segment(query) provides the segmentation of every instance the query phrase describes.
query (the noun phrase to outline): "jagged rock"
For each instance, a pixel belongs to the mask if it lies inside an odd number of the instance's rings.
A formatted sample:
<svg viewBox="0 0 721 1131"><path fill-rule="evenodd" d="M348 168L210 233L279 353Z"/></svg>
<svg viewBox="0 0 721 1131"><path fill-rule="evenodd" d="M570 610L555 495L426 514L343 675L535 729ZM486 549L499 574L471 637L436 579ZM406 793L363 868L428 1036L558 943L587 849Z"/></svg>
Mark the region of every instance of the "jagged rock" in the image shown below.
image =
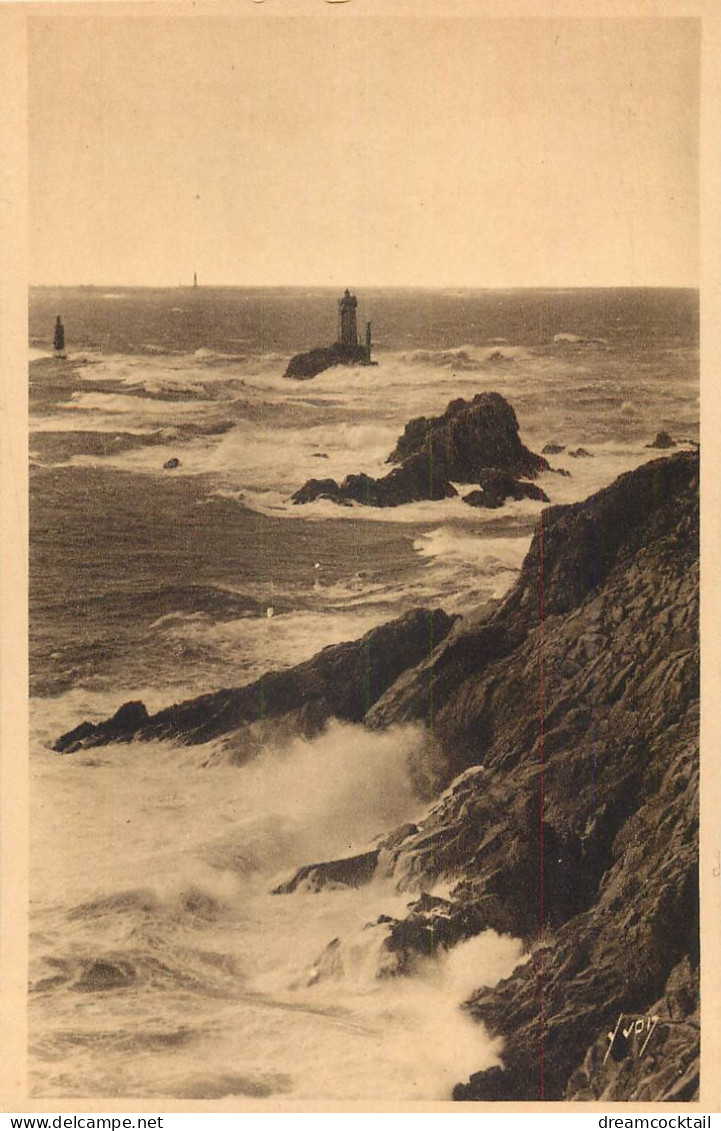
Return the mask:
<svg viewBox="0 0 721 1131"><path fill-rule="evenodd" d="M483 468L494 467L515 476L533 478L548 467L547 460L529 450L520 442L518 422L513 408L496 392L479 393L469 402L461 398L451 401L441 416L429 418L419 417L409 422L387 462L400 463L417 454L424 453L429 461L441 466L449 480L462 483L477 482Z"/></svg>
<svg viewBox="0 0 721 1131"><path fill-rule="evenodd" d="M476 1091L483 1085L485 1099L489 1101L522 1102L527 1098L524 1091L514 1087L514 1082L501 1066L494 1066L484 1072L472 1074L468 1085L458 1084L453 1088L452 1099L457 1101L472 1100L476 1099Z"/></svg>
<svg viewBox="0 0 721 1131"><path fill-rule="evenodd" d="M380 843L380 848L390 849L394 847L407 837L418 832L418 826L409 822L399 827L382 839Z"/></svg>
<svg viewBox="0 0 721 1131"><path fill-rule="evenodd" d="M335 502L341 502L340 488L337 482L332 478L322 479L310 478L292 497L292 503L297 504L304 504L321 499L329 499Z"/></svg>
<svg viewBox="0 0 721 1131"><path fill-rule="evenodd" d="M390 930L382 945L384 959L382 966L384 976L395 976L412 972L416 965L418 956L432 957L442 949L447 949L476 934L483 928L482 920L473 909L467 917L452 913L455 909L452 901L423 893L420 898L409 904L409 913L404 919L390 919Z"/></svg>
<svg viewBox="0 0 721 1131"><path fill-rule="evenodd" d="M375 481L375 488L378 501L377 506L395 506L404 503L428 499L437 500L456 496L457 492L450 482L442 467L427 459L423 452L409 458L400 466L381 479ZM343 488L357 477L349 476L344 482ZM358 494L366 494L366 488L364 483ZM359 476L360 481L368 478Z"/></svg>
<svg viewBox="0 0 721 1131"><path fill-rule="evenodd" d="M499 607L478 623L459 622L435 655L404 676L382 696L365 717L373 728L425 717L431 684L436 701L445 703L434 724L435 732L442 718L453 719L454 709L447 699L465 679L478 679L490 664L498 662L518 648L539 626L541 606L541 577L543 573L543 611L546 618L570 613L602 587L612 571L626 565L649 543L679 528L694 553L694 498L698 477L698 452L684 452L669 458L657 459L617 479L613 484L583 502L545 509L516 584ZM454 773L479 760L485 742L480 734L477 743L454 765ZM688 495L691 508L688 514L678 514L670 500ZM597 637L574 650L579 662L592 645L601 647L601 638ZM524 717L523 702L514 706L511 716L520 719ZM461 721L459 735L465 734Z"/></svg>
<svg viewBox="0 0 721 1131"><path fill-rule="evenodd" d="M398 848L394 872L405 885L465 875L453 893L446 930L451 938L457 918L475 913L477 930L489 927L527 939L532 959L497 987L476 993L469 1011L505 1041L504 1071L477 1074L454 1092L461 1099L557 1099L590 1089L594 1098L653 1100L692 1096L695 1087L698 950L697 797L698 772L698 457L690 453L644 465L583 504L545 511L543 541L537 535L515 589L489 624L468 636L460 626L434 656L433 694L444 705L435 717L434 737L451 773L468 766L440 804ZM658 1038L670 1041L682 1076L669 1071L662 1042L653 1061L631 1059L623 1078L599 1055L569 1084L591 1046L601 1049L620 1012L651 1013L679 962L691 970L677 1008L679 1025ZM400 702L390 690L372 711L397 721L414 700L407 681ZM545 688L542 730L537 711L525 707L538 693L541 661ZM541 552L545 582L543 621L538 613ZM423 945L407 928L403 944ZM538 984L544 984L543 1010L538 1000ZM544 1077L540 1077L541 1047L545 1049ZM517 616L533 627L525 635Z"/></svg>
<svg viewBox="0 0 721 1131"><path fill-rule="evenodd" d="M350 887L359 887L371 881L378 862L379 848L356 856L301 867L291 878L274 889L272 894L288 894L300 888L309 891L318 891L329 885L340 885Z"/></svg>
<svg viewBox="0 0 721 1131"><path fill-rule="evenodd" d="M329 646L304 663L284 671L270 672L248 686L220 691L188 700L149 716L142 703L127 703L110 719L97 725L85 723L57 739L53 749L68 753L81 748L134 739L144 741L170 737L193 745L258 723L261 733L252 735L243 756L253 756L272 723L284 720L290 732L310 736L321 731L330 717L359 723L368 709L407 667L415 666L448 634L454 619L440 610L415 609L394 621L375 628L358 641Z"/></svg>
<svg viewBox="0 0 721 1131"><path fill-rule="evenodd" d="M54 745L53 749L61 753L72 753L86 746L101 745L111 741L124 742L130 741L138 730L148 721L148 713L143 703L138 701L131 701L122 705L111 718L97 725L86 721L60 737Z"/></svg>
<svg viewBox="0 0 721 1131"><path fill-rule="evenodd" d="M497 509L502 506L505 496L497 497L481 489L477 489L462 497L463 502L475 508Z"/></svg>
<svg viewBox="0 0 721 1131"><path fill-rule="evenodd" d="M573 458L594 458L592 453L580 446L578 449L568 451L568 455Z"/></svg>
<svg viewBox="0 0 721 1131"><path fill-rule="evenodd" d="M85 721L67 732L59 738L55 744L54 749L59 752L64 753L71 753L75 750L79 749L83 740L95 734L98 725Z"/></svg>
<svg viewBox="0 0 721 1131"><path fill-rule="evenodd" d="M668 432L663 429L656 434L654 441L646 446L652 449L668 449L675 448L677 445Z"/></svg>
<svg viewBox="0 0 721 1131"><path fill-rule="evenodd" d="M284 377L299 380L307 380L336 365L360 363L365 362L366 354L364 349L361 345L354 349L337 344L327 347L319 347L307 352L298 354L291 358L285 373Z"/></svg>
<svg viewBox="0 0 721 1131"><path fill-rule="evenodd" d="M527 498L548 503L550 499L541 488L534 484L517 480L513 476L494 468L483 468L479 477L481 489L470 493L463 497L463 501L471 506L495 509L503 505L507 498L518 500Z"/></svg>
<svg viewBox="0 0 721 1131"><path fill-rule="evenodd" d="M474 482L490 468L506 474L509 482L515 482L517 476L535 476L549 467L546 460L528 450L519 440L517 419L511 406L497 393L481 393L469 402L459 399L451 402L442 416L428 419L423 417L410 421L387 462L401 465L384 477L375 479L363 473L347 476L339 486L334 480L310 480L292 496L293 503L305 503L320 498L379 507L391 507L422 500L438 500L456 496L457 492L452 482ZM549 501L543 492L533 493L532 485L517 485L507 491L514 497L534 497ZM471 505L501 505L475 501Z"/></svg>
<svg viewBox="0 0 721 1131"><path fill-rule="evenodd" d="M179 467L181 462L179 458L173 457L165 462L163 465L164 469L175 469Z"/></svg>
<svg viewBox="0 0 721 1131"><path fill-rule="evenodd" d="M542 449L542 455L555 454L561 454L565 449L565 445L559 444L555 442L547 442Z"/></svg>
<svg viewBox="0 0 721 1131"><path fill-rule="evenodd" d="M392 507L411 502L430 499L435 500L456 496L457 492L438 466L428 463L422 454L410 458L401 466L380 479L375 479L363 473L348 475L339 486L333 479L319 480L311 479L291 497L294 504L301 504L321 499L329 499L337 503L348 504L352 502L375 507Z"/></svg>

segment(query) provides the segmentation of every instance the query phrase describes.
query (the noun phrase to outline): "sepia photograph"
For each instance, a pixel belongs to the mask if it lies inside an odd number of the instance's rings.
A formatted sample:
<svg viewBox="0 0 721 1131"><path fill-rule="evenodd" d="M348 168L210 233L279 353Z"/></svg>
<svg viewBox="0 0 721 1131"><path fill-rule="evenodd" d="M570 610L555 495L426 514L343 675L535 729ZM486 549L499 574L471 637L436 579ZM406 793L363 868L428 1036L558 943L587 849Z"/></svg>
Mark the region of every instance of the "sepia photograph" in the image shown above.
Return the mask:
<svg viewBox="0 0 721 1131"><path fill-rule="evenodd" d="M543 1103L696 1105L713 1080L700 1070L699 653L700 255L703 20L698 16L597 14L592 7L516 16L469 3L374 4L373 0L156 4L141 2L27 5L27 200L29 797L27 1103L77 1102L297 1110L304 1105Z"/></svg>

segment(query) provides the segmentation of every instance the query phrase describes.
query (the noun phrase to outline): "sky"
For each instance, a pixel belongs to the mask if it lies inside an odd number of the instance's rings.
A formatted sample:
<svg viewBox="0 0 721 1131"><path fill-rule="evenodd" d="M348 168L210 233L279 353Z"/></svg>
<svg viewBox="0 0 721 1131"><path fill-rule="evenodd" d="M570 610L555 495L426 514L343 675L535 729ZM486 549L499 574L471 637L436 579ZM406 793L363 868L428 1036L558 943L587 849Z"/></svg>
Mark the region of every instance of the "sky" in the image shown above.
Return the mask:
<svg viewBox="0 0 721 1131"><path fill-rule="evenodd" d="M695 286L698 282L698 179L699 21L692 19L493 19L471 16L364 17L344 5L327 6L323 15L268 17L260 6L251 6L251 17L208 14L185 5L181 17L144 9L132 17L106 4L46 11L29 19L30 282L35 284L170 285L192 282L193 271L207 285L452 286Z"/></svg>

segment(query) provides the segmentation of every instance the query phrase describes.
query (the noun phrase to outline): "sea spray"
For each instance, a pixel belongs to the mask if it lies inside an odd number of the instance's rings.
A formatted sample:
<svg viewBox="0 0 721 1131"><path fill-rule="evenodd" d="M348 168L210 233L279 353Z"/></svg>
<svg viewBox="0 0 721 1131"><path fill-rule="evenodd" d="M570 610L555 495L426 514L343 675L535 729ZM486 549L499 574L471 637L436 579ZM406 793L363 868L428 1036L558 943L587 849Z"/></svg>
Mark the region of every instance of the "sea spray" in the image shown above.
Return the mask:
<svg viewBox="0 0 721 1131"><path fill-rule="evenodd" d="M386 881L361 888L272 896L273 884L303 862L352 853L395 824L414 818L420 807L407 774L407 762L424 738L418 726L400 727L379 735L357 727L333 725L319 738L269 750L248 767L201 766L208 749L177 748L169 744L132 744L103 748L98 757L37 755L33 802L43 820L37 824L32 885L35 908L33 1030L39 1094L80 1095L91 1086L102 1094L176 1095L180 1079L192 1075L197 1096L241 1088L241 1079L269 1092L288 1089L296 1095L444 1098L459 1072L498 1054L459 1008L469 986L510 970L519 958L519 944L490 935L434 963L422 962L414 979L379 979L379 952L387 927L368 928L383 915L404 915L410 897ZM336 987L311 975L331 939L344 937L360 958L343 973L342 1005ZM95 862L99 855L108 862L99 879ZM213 1071L195 1072L199 1057ZM98 1042L97 1021L101 1015L104 1038ZM140 1054L149 1032L148 1056Z"/></svg>

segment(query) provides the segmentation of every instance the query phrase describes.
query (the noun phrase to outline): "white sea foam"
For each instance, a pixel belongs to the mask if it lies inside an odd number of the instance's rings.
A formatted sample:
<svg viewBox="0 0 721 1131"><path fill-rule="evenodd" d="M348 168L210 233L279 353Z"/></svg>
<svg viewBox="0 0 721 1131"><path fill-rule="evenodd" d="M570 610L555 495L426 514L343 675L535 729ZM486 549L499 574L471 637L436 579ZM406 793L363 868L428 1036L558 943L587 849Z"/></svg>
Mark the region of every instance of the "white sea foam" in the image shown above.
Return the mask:
<svg viewBox="0 0 721 1131"><path fill-rule="evenodd" d="M360 888L272 897L270 887L300 864L354 853L372 843L377 834L416 815L419 805L408 780L407 759L424 739L418 727L399 727L381 735L338 723L313 742L299 740L282 750L270 749L247 767L200 766L208 748L176 748L167 743L112 746L69 756L35 755L32 804L47 817L37 824L32 883L34 897L44 909L36 961L48 953L56 972L90 960L113 962L136 972L130 990L103 991L103 1028L118 1035L113 1049L96 1040L87 995L56 991L44 1000L44 1046L50 1051L70 1026L77 1035L72 1049L66 1049L60 1082L52 1059L43 1069L41 1090L80 1095L88 1078L100 1089L112 1077L132 1094L188 1095L188 1080L195 1095L235 1094L250 1077L303 1097L445 1098L458 1078L496 1061L500 1047L458 1009L470 990L510 972L522 956L518 943L489 933L434 961L421 961L413 979L377 979L386 926L366 927L382 914L404 916L410 894L399 895L386 880ZM172 978L195 981L193 1010L182 1009L182 1023L194 1036L188 1047L159 1046L152 1057L130 1057L122 1051L149 1032L173 1032L178 1020ZM343 939L344 964L327 980L312 976L316 963L333 937ZM156 980L154 947L168 954L164 979ZM59 891L73 918L69 924L55 900ZM105 861L99 883L95 861Z"/></svg>
<svg viewBox="0 0 721 1131"><path fill-rule="evenodd" d="M289 667L304 661L326 646L356 639L388 619L387 610L361 606L354 612L332 612L332 598L328 601L331 607L320 611L301 610L285 614L276 612L272 617L246 617L232 621L216 621L204 615L179 613L166 616L152 627L168 639L175 637L187 642L211 648L216 662L223 661L223 679L243 684L259 677L264 672ZM236 677L233 681L234 660L236 665Z"/></svg>
<svg viewBox="0 0 721 1131"><path fill-rule="evenodd" d="M167 459L182 457L176 476L213 475L217 491L242 494L244 504L267 514L294 518L436 523L444 520L483 523L488 515L472 517L458 499L386 509L336 506L322 501L296 508L290 502L291 495L308 478L333 478L339 483L347 474L363 471L378 478L392 470L385 460L410 417L441 413L453 396L471 396L491 387L506 395L517 410L524 440L538 451L548 439L562 439L568 450L583 445L594 452L594 460L571 460L566 453L551 459L554 466L568 468L573 479L544 475L540 481L553 502L568 502L585 496L649 455L643 444L652 438L612 444L604 433L615 426L640 428L648 410L629 398L630 386L618 373L600 380L591 370L584 382L577 359L537 355L508 344L501 352L508 363L493 364L498 348L461 347L450 351L415 351L411 354L383 354L378 368L336 367L305 383L283 379L284 363L267 357L236 363L215 351L201 351L201 355L137 357L108 356L79 372L89 377L117 382L117 391L76 393L68 405L39 426L46 430L85 430L142 432L195 423L201 435L179 447L171 433L165 444L96 456L76 455L71 462L80 466L100 465L141 474L156 474ZM599 400L599 436L573 432L573 403L566 397L572 370L577 401L608 396L612 401ZM537 515L540 505L528 500L503 507L507 516ZM237 423L223 434L207 435L208 427L218 420L219 404L227 406L219 411ZM444 365L451 357L468 358L480 368L455 373ZM152 398L134 395L135 389L153 393Z"/></svg>
<svg viewBox="0 0 721 1131"><path fill-rule="evenodd" d="M484 535L479 531L467 531L454 527L443 526L422 534L413 545L422 557L441 560L450 564L458 563L482 570L490 575L518 571L530 544L530 536L501 538Z"/></svg>

